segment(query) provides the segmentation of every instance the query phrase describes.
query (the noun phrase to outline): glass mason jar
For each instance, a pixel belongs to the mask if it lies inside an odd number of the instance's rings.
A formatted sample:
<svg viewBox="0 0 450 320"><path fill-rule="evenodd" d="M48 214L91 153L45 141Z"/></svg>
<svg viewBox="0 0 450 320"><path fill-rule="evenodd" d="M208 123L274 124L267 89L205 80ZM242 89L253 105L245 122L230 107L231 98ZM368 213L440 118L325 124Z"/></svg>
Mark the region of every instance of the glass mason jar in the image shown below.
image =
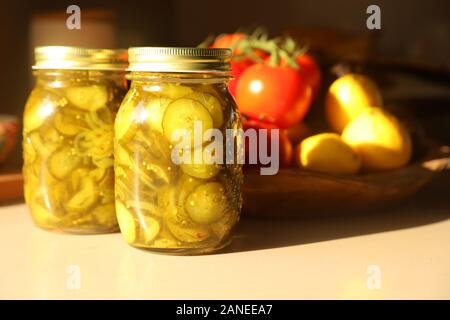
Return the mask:
<svg viewBox="0 0 450 320"><path fill-rule="evenodd" d="M226 138L226 131L235 135L241 128L241 121L234 101L227 89L227 82L230 78L230 51L226 49L174 48L144 48L129 48L130 75L131 87L120 108L115 123L115 151L116 211L121 232L128 243L134 246L161 252L177 254L196 254L209 252L220 249L229 243L231 231L239 219L242 202L241 190L242 180L242 165L236 161L239 148L224 149L231 140ZM201 138L214 131L214 140L219 143L214 150L208 149L212 141ZM233 137L231 145L243 139ZM225 161L227 152L231 161Z"/></svg>
<svg viewBox="0 0 450 320"><path fill-rule="evenodd" d="M25 200L29 207L35 224L41 228L77 233L96 233L118 231L114 200L113 141L115 115L127 89L125 74L127 63L127 50L91 49L68 47L36 47L35 52L36 63L33 67L36 78L36 84L29 97L24 110L23 143L23 167Z"/></svg>

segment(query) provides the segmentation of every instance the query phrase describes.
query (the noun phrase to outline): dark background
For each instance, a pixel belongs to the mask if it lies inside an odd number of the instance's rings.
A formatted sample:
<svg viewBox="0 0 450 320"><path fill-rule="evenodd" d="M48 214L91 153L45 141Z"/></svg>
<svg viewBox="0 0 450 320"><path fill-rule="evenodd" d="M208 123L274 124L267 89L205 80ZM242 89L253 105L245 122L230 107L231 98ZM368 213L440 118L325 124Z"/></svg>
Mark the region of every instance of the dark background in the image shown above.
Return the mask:
<svg viewBox="0 0 450 320"><path fill-rule="evenodd" d="M0 2L0 37L1 41L0 60L2 64L0 75L0 113L9 113L21 116L26 98L33 84L30 68L33 62L33 46L38 45L79 45L95 47L164 46L195 46L209 35L235 31L241 27L254 27L262 24L274 35L288 32L303 39L310 39L314 48L328 64L330 57L336 61L355 58L360 59L383 59L395 65L406 63L418 68L404 79L404 75L387 77L375 77L388 101L410 105L413 113L423 118L432 133L442 140L450 138L449 122L450 98L449 86L450 54L450 2L446 0L414 1L403 0L399 1L317 0L312 1L296 0L268 0L248 1L240 0L214 1L210 0L120 1L111 0L107 1L11 1ZM366 28L366 7L371 4L378 4L381 9L382 30L372 32ZM67 16L66 9L71 3L81 7L81 30L67 30L65 24ZM325 63L322 68L326 77L329 72L329 65Z"/></svg>

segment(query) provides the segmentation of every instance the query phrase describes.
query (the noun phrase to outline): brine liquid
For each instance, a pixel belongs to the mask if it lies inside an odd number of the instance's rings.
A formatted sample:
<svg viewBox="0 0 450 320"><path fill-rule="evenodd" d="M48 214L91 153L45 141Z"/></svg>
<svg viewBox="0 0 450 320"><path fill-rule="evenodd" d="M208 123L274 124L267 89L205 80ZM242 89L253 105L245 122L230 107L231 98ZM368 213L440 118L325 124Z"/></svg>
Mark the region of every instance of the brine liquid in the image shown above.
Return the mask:
<svg viewBox="0 0 450 320"><path fill-rule="evenodd" d="M63 86L57 82L48 83L40 81L29 97L24 113L23 148L24 164L23 168L25 196L26 201L30 208L33 219L38 226L49 229L80 233L110 232L118 229L115 211L114 194L113 125L117 109L126 90L110 81L80 81Z"/></svg>
<svg viewBox="0 0 450 320"><path fill-rule="evenodd" d="M225 132L226 128L238 129L241 125L233 100L227 93L225 85L165 83L133 84L118 113L115 125L116 210L121 231L127 241L132 245L166 252L199 253L218 249L227 243L232 229L239 219L242 201L241 193L242 177L242 165L234 164L199 163L175 165L170 155L175 143L172 139L172 133L177 129L193 130L193 121L200 121L204 128L215 128ZM193 145L192 148L202 147Z"/></svg>

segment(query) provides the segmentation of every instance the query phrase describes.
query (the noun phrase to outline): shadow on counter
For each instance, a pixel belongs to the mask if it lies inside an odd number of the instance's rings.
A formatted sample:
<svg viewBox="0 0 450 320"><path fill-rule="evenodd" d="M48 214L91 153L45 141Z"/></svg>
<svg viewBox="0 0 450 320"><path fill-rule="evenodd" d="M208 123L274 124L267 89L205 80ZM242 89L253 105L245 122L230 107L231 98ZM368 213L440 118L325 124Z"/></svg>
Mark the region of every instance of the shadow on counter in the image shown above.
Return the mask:
<svg viewBox="0 0 450 320"><path fill-rule="evenodd" d="M380 212L363 213L344 216L336 212L336 216L301 218L260 219L242 218L237 227L232 244L218 254L277 248L312 243L377 233L410 228L439 222L450 218L450 202L449 198L450 182L450 170L442 173L413 197L404 203Z"/></svg>

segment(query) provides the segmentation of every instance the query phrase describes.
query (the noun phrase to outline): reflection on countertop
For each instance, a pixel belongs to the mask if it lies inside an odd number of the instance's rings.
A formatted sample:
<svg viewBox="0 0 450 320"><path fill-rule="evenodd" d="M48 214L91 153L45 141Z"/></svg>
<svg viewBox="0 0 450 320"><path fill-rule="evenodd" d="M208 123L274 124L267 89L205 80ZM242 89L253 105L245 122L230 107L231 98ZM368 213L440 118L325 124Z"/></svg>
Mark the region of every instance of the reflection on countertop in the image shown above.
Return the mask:
<svg viewBox="0 0 450 320"><path fill-rule="evenodd" d="M118 234L88 236L57 234L38 229L33 226L25 205L21 204L0 207L0 298L63 298L80 299L101 298L216 299L369 298L450 298L450 202L449 198L450 174L444 173L407 203L384 211L343 217L339 216L320 218L296 219L241 219L233 244L220 252L211 255L178 257L155 254L129 247ZM380 271L380 288L371 289L368 283L373 268Z"/></svg>

